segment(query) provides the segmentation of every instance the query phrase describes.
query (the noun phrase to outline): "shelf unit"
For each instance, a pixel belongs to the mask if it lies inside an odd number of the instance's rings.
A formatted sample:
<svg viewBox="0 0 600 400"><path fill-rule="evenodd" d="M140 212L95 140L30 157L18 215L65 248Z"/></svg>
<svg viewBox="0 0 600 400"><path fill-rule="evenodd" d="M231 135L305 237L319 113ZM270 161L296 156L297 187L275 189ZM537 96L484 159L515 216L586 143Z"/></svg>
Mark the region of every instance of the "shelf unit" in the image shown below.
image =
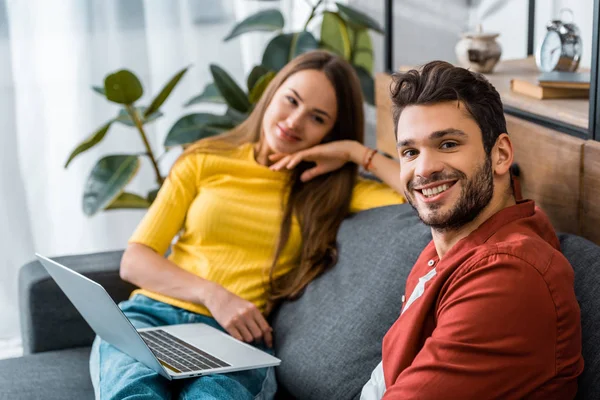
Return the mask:
<svg viewBox="0 0 600 400"><path fill-rule="evenodd" d="M524 76L531 77L538 74L532 57L522 60L510 60L502 62L498 65L494 73L487 76L501 94L506 113L560 132L584 139L600 140L600 68L599 61L600 53L599 49L600 41L600 0L594 0L593 19L591 77L590 96L588 100L583 99L539 100L531 99L510 92L510 78ZM385 0L385 8L384 63L386 72L390 73L394 72L393 63L393 0ZM534 51L535 0L528 0L528 8L527 51L529 57Z"/></svg>

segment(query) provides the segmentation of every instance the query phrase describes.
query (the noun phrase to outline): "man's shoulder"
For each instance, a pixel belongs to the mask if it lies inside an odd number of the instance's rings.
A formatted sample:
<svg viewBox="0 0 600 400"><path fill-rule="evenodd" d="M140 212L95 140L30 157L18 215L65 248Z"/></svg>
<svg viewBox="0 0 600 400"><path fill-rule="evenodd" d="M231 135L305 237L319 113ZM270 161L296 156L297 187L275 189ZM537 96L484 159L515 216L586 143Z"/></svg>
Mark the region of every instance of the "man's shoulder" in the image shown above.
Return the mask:
<svg viewBox="0 0 600 400"><path fill-rule="evenodd" d="M474 248L464 264L467 269L490 268L495 268L503 265L508 267L513 266L518 266L522 268L533 268L539 273L541 277L545 277L549 274L554 275L572 274L572 268L568 261L560 251L541 238L534 236L522 236L517 239L511 239L489 242L483 244Z"/></svg>

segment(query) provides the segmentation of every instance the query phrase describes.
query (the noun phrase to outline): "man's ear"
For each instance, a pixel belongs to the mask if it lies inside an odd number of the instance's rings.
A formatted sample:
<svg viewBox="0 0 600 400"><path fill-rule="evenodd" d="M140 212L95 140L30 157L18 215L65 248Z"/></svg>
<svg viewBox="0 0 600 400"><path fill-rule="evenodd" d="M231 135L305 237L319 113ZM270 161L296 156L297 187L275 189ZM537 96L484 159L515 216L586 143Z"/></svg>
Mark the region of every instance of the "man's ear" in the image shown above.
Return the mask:
<svg viewBox="0 0 600 400"><path fill-rule="evenodd" d="M504 176L509 173L511 165L513 164L514 155L513 150L512 143L507 133L502 133L498 138L492 150L492 168L495 175L500 176Z"/></svg>

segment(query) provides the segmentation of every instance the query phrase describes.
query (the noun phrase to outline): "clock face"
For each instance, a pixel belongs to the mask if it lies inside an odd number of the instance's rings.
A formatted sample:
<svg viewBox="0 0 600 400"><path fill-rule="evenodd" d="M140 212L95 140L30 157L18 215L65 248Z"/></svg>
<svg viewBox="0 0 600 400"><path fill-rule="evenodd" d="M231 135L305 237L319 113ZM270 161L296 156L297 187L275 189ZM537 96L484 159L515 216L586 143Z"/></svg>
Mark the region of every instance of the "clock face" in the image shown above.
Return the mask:
<svg viewBox="0 0 600 400"><path fill-rule="evenodd" d="M538 67L541 71L548 72L555 69L561 56L562 50L562 43L559 34L555 31L548 31L538 51L536 59Z"/></svg>

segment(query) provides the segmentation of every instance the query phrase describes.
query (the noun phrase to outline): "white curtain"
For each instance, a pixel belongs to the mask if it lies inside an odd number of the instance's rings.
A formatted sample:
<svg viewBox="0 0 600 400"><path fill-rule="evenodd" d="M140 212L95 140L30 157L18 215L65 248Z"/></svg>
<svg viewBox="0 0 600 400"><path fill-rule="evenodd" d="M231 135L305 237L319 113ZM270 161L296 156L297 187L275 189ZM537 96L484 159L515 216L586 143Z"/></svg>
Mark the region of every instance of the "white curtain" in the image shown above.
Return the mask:
<svg viewBox="0 0 600 400"><path fill-rule="evenodd" d="M99 158L106 154L144 151L136 130L114 124L102 143L73 161L66 171L63 166L70 152L99 126L116 114L118 108L90 90L91 85L102 85L106 74L124 68L132 70L142 81L145 92L139 104L146 104L176 72L188 65L192 67L162 109L165 116L147 128L156 153L161 153L163 139L174 122L183 115L201 108L222 111L219 107L199 106L195 109L183 109L184 102L201 91L211 79L208 63L217 63L227 70L242 84L245 78L239 41L221 42L234 25L233 0L0 0L0 222L0 357L3 344L18 342L17 283L18 267L33 258L36 251L49 256L92 252L123 248L144 211L111 211L88 218L82 212L81 201L84 184L90 170ZM132 183L132 190L143 194L152 189L154 178L149 164L143 164L137 177ZM161 168L165 174L177 154L173 153L161 160Z"/></svg>

